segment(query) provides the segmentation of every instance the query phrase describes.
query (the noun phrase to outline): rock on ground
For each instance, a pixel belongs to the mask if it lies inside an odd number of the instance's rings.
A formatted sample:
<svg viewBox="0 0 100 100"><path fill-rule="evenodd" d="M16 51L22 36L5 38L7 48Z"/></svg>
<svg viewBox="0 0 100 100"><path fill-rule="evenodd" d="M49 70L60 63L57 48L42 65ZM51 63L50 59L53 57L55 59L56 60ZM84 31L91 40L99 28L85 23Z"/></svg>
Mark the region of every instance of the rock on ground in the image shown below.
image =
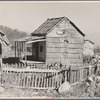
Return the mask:
<svg viewBox="0 0 100 100"><path fill-rule="evenodd" d="M58 91L60 94L68 92L72 92L73 88L72 88L70 83L66 81L67 82L65 82L59 87Z"/></svg>
<svg viewBox="0 0 100 100"><path fill-rule="evenodd" d="M95 78L96 82L98 82L99 84L100 80L100 76L96 76Z"/></svg>
<svg viewBox="0 0 100 100"><path fill-rule="evenodd" d="M0 93L3 93L4 92L4 88L0 86Z"/></svg>

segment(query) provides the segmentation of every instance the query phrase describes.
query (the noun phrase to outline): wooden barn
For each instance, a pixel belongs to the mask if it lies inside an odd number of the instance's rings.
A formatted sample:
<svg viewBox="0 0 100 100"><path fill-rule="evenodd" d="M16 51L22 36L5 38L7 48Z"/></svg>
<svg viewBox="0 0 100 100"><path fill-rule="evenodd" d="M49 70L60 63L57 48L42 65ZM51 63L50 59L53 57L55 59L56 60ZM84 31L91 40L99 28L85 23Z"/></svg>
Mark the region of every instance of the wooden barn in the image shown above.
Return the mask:
<svg viewBox="0 0 100 100"><path fill-rule="evenodd" d="M0 30L0 55L2 55L2 58L8 57L10 53L11 47L11 45L5 34L5 33Z"/></svg>
<svg viewBox="0 0 100 100"><path fill-rule="evenodd" d="M94 43L88 39L85 39L84 42L83 55L86 56L94 56Z"/></svg>
<svg viewBox="0 0 100 100"><path fill-rule="evenodd" d="M52 18L48 19L38 28L32 33L31 32L31 36L29 37L24 38L15 40L15 57L23 58L23 56L25 60L37 61L41 62L45 62L47 64L55 63L57 62L61 62L63 64L82 64L83 62L83 46L84 38L85 34L81 32L79 28L72 22L66 17L60 17L58 18ZM29 57L28 52L31 52Z"/></svg>

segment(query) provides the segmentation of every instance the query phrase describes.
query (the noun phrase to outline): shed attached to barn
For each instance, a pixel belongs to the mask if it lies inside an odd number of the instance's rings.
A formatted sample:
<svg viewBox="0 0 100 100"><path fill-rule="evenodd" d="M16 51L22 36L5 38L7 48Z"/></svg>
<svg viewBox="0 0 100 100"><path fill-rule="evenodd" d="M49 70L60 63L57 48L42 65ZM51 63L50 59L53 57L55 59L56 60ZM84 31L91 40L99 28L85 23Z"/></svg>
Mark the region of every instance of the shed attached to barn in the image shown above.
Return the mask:
<svg viewBox="0 0 100 100"><path fill-rule="evenodd" d="M60 17L58 18L52 18L48 19L38 28L32 33L30 37L28 37L21 39L15 40L15 56L18 57L22 57L21 55L22 53L27 55L26 58L28 58L27 51L26 49L29 44L31 44L31 52L32 52L31 56L31 60L42 61L46 63L47 64L55 63L57 62L61 62L63 64L82 64L83 62L83 45L85 33L84 35L77 26L66 17Z"/></svg>

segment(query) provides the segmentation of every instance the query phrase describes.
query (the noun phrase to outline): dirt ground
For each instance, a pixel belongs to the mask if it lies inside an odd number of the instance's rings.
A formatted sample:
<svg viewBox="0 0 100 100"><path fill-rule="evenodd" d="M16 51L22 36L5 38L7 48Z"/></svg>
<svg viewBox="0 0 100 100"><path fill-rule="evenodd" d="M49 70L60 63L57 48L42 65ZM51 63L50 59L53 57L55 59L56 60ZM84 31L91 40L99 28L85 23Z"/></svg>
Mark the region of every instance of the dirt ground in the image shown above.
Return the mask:
<svg viewBox="0 0 100 100"><path fill-rule="evenodd" d="M74 87L73 92L73 93L68 92L63 94L59 94L56 90L43 90L29 89L23 89L13 88L7 87L3 87L4 89L5 90L0 93L0 97L10 97L8 98L12 97L16 98L15 97L21 98L25 97L28 98L26 97L30 98L34 98L38 97L36 98L51 99L59 99L63 98L61 99L72 98L85 98L83 97L87 98L87 97L91 98L88 93L85 92L86 88L86 85L83 83L82 83L78 84L78 85ZM94 97L100 97L100 91L97 91L99 92L95 93Z"/></svg>

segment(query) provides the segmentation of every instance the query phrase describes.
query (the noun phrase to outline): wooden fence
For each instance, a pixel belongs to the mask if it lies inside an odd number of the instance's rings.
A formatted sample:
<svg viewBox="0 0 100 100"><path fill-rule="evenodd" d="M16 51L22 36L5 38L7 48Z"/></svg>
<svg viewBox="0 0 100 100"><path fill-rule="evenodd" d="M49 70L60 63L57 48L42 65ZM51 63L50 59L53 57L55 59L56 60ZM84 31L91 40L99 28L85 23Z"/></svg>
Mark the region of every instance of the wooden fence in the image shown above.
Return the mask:
<svg viewBox="0 0 100 100"><path fill-rule="evenodd" d="M60 86L63 82L68 81L72 84L75 84L81 80L86 78L89 74L89 71L88 66L84 65L86 66L80 67L81 66L72 67L61 69L60 70L51 68L52 69L43 67L36 68L31 65L31 66L33 68L29 69L28 70L26 66L20 66L22 65L18 66L17 64L13 65L9 65L5 64L7 65L3 65L2 73L1 75L1 79L0 81L1 85L6 86L16 87L14 86L21 88L27 88L44 89L53 89ZM92 70L94 74L94 66L92 69Z"/></svg>

